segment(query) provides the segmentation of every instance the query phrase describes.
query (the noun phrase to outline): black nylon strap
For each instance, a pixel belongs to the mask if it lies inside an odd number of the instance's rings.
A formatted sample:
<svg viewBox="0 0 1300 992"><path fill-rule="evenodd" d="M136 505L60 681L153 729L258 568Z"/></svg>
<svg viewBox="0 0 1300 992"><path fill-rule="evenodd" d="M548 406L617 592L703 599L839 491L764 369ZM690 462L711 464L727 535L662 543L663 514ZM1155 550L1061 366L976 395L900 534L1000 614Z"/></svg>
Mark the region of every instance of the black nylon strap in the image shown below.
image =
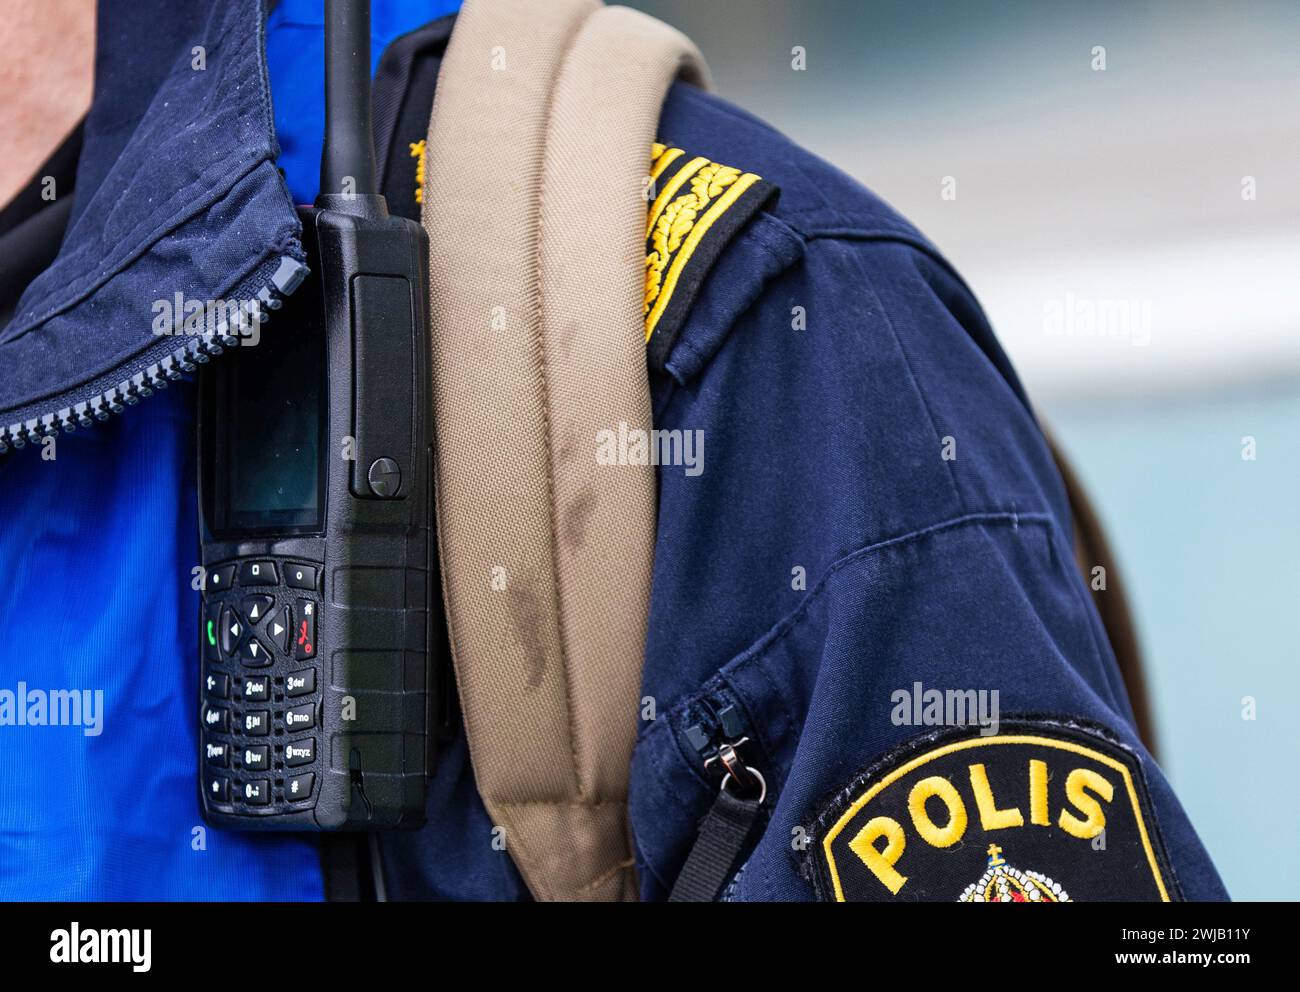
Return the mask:
<svg viewBox="0 0 1300 992"><path fill-rule="evenodd" d="M367 902L375 900L374 883L371 874L370 856L365 834L351 832L321 833L318 847L322 871L325 900L329 902Z"/></svg>
<svg viewBox="0 0 1300 992"><path fill-rule="evenodd" d="M713 902L731 875L735 863L743 848L761 807L758 799L740 799L723 789L702 823L695 842L669 896L669 902Z"/></svg>

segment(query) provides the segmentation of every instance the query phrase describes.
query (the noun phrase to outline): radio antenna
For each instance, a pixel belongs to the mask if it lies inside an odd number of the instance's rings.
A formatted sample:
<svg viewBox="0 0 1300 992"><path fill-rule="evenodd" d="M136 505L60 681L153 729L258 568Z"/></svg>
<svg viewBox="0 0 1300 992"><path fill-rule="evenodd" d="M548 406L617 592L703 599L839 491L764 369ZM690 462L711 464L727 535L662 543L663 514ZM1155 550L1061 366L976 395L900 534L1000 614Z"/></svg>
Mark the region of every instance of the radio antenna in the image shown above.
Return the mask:
<svg viewBox="0 0 1300 992"><path fill-rule="evenodd" d="M321 165L320 190L322 194L354 194L362 196L377 193L376 168L371 125L370 74L370 0L325 0L325 126Z"/></svg>

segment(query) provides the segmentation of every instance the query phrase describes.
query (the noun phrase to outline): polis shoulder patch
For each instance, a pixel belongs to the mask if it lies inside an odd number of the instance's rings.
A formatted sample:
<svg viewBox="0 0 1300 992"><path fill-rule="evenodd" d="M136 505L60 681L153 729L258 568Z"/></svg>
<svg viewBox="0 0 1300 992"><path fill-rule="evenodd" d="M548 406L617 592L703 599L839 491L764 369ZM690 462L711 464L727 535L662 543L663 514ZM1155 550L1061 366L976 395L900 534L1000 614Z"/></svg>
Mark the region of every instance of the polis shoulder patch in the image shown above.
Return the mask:
<svg viewBox="0 0 1300 992"><path fill-rule="evenodd" d="M858 775L826 804L810 828L809 858L818 897L827 901L948 901L981 902L1164 901L1181 898L1155 821L1138 757L1102 728L1073 721L1029 717L1002 720L997 735L981 736L975 728L950 729L906 743Z"/></svg>
<svg viewBox="0 0 1300 992"><path fill-rule="evenodd" d="M652 366L662 368L708 272L733 236L761 209L771 203L778 194L778 188L757 175L686 153L681 149L655 143L649 175L644 312L646 341Z"/></svg>

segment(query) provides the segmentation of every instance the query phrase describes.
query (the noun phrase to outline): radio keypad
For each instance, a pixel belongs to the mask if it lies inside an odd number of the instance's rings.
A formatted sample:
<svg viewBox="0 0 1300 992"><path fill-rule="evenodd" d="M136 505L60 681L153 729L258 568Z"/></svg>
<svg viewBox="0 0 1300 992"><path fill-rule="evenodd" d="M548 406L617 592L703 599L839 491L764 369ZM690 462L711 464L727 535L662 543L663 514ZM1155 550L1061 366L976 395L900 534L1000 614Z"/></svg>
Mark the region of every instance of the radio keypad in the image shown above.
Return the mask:
<svg viewBox="0 0 1300 992"><path fill-rule="evenodd" d="M201 621L202 694L200 746L205 767L222 771L203 777L205 801L228 812L256 815L309 808L315 797L317 738L307 735L318 727L322 683L318 674L317 619L321 605L318 588L320 565L290 560L259 558L220 563L208 570Z"/></svg>

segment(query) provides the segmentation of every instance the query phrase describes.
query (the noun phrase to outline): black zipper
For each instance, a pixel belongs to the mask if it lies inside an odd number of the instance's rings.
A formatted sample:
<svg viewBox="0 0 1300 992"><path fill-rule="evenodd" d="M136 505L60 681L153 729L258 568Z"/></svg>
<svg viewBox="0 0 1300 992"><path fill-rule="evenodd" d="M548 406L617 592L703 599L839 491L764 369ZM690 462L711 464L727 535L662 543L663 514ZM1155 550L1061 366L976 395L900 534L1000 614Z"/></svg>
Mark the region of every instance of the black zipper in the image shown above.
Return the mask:
<svg viewBox="0 0 1300 992"><path fill-rule="evenodd" d="M706 780L716 787L721 787L722 780L730 773L736 781L727 783L733 787L739 785L747 792L757 783L751 778L746 778L748 763L754 760L752 752L757 750L747 732L747 721L740 706L722 693L700 699L682 731L682 736L689 752L694 754L698 769L702 771Z"/></svg>
<svg viewBox="0 0 1300 992"><path fill-rule="evenodd" d="M268 281L252 295L253 299L242 305L233 327L227 320L211 330L191 336L184 344L156 358L109 386L83 393L73 390L49 401L47 410L6 425L0 425L0 454L37 443L43 438L90 427L97 421L105 421L173 382L181 379L240 341L240 325L255 306L261 309L263 321L268 311L280 310L284 299L300 287L308 273L307 265L288 255L281 257L277 268Z"/></svg>

